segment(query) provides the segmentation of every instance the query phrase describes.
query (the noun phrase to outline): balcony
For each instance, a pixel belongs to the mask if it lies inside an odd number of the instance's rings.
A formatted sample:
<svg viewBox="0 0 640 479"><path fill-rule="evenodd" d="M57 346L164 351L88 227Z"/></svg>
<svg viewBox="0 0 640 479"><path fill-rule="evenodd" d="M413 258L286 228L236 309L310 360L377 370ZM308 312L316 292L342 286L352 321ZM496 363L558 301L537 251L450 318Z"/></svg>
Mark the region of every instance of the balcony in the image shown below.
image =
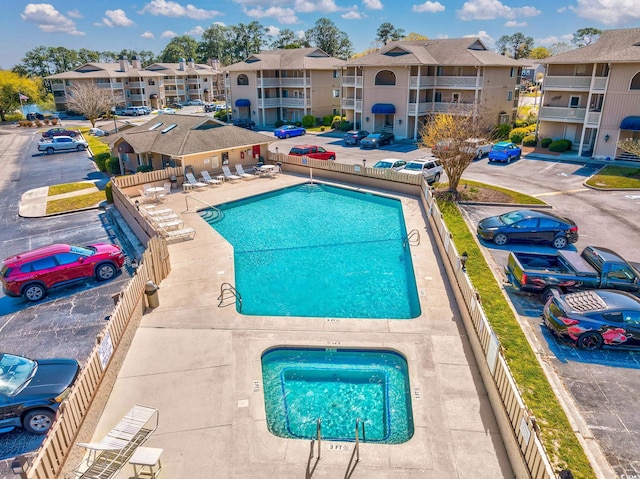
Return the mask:
<svg viewBox="0 0 640 479"><path fill-rule="evenodd" d="M418 87L418 81L421 88L426 87L433 87L435 84L435 77L431 76L421 76L423 77L411 76L410 81L409 87L414 89Z"/></svg>
<svg viewBox="0 0 640 479"><path fill-rule="evenodd" d="M581 76L545 76L543 86L545 90L567 90L572 91L583 90L588 91L591 86L591 77Z"/></svg>
<svg viewBox="0 0 640 479"><path fill-rule="evenodd" d="M441 87L464 89L475 89L476 85L477 77L473 76L472 77L450 76L439 76L435 78L435 82L434 86ZM482 86L482 81L480 81L478 86Z"/></svg>
<svg viewBox="0 0 640 479"><path fill-rule="evenodd" d="M467 104L448 102L433 102L433 112L450 112L451 109L457 113L466 114L470 114L473 112L474 106L473 104Z"/></svg>
<svg viewBox="0 0 640 479"><path fill-rule="evenodd" d="M588 111L586 115L586 119L585 124L589 126L598 126L600 121L601 113L602 112L594 111Z"/></svg>
<svg viewBox="0 0 640 479"><path fill-rule="evenodd" d="M282 107L293 108L303 108L306 106L311 106L311 100L307 98L306 103L304 98L281 98L280 104Z"/></svg>
<svg viewBox="0 0 640 479"><path fill-rule="evenodd" d="M586 115L586 108L578 108L558 107L544 106L540 108L539 117L540 120L549 121L561 121L583 123Z"/></svg>
<svg viewBox="0 0 640 479"><path fill-rule="evenodd" d="M58 83L59 84L53 83L51 86L52 91L65 91L65 87L64 84Z"/></svg>
<svg viewBox="0 0 640 479"><path fill-rule="evenodd" d="M359 76L342 76L341 79L341 86L348 87L362 87L363 83L363 77Z"/></svg>
<svg viewBox="0 0 640 479"><path fill-rule="evenodd" d="M594 91L599 91L603 92L606 90L607 82L607 77L596 77L592 79L591 90Z"/></svg>
<svg viewBox="0 0 640 479"><path fill-rule="evenodd" d="M136 94L132 94L126 97L126 99L129 101L141 101L146 100L146 97L144 95Z"/></svg>
<svg viewBox="0 0 640 479"><path fill-rule="evenodd" d="M130 88L144 88L145 86L144 82L138 81L129 81L127 87Z"/></svg>
<svg viewBox="0 0 640 479"><path fill-rule="evenodd" d="M344 109L354 109L358 111L362 111L362 100L358 100L353 98L343 98L341 101L341 107Z"/></svg>
<svg viewBox="0 0 640 479"><path fill-rule="evenodd" d="M423 102L421 103L409 103L408 108L408 116L422 115L426 114L432 110L432 102Z"/></svg>
<svg viewBox="0 0 640 479"><path fill-rule="evenodd" d="M280 81L280 85L283 87L300 87L309 86L310 84L310 79L300 78L281 78Z"/></svg>
<svg viewBox="0 0 640 479"><path fill-rule="evenodd" d="M190 85L198 85L199 83L199 79L197 78L191 78L187 79L187 84Z"/></svg>
<svg viewBox="0 0 640 479"><path fill-rule="evenodd" d="M258 100L259 104L261 108L275 108L280 107L280 98L264 98Z"/></svg>

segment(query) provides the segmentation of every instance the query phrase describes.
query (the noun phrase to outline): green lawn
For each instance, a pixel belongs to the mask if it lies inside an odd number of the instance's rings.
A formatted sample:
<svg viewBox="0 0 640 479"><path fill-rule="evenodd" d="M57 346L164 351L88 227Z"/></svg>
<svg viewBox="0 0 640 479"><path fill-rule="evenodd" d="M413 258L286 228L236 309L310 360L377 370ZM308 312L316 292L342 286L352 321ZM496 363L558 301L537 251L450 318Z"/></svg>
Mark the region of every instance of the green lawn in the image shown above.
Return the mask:
<svg viewBox="0 0 640 479"><path fill-rule="evenodd" d="M603 168L595 175L590 178L586 183L587 185L599 188L622 189L640 189L640 168L608 165Z"/></svg>
<svg viewBox="0 0 640 479"><path fill-rule="evenodd" d="M46 214L51 214L68 212L86 208L92 207L103 201L106 201L105 191L99 191L95 192L56 200L47 201Z"/></svg>
<svg viewBox="0 0 640 479"><path fill-rule="evenodd" d="M95 185L89 182L80 182L76 183L60 184L50 186L48 192L48 196L53 196L89 188L93 188Z"/></svg>

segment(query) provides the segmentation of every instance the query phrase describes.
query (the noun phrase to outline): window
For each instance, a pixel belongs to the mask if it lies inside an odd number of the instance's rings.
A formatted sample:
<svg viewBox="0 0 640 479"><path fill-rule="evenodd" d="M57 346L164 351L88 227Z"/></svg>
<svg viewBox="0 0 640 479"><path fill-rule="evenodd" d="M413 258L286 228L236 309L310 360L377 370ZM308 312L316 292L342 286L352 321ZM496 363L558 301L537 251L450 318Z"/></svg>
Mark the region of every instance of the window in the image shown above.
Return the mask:
<svg viewBox="0 0 640 479"><path fill-rule="evenodd" d="M332 74L333 78L340 78L340 74L338 70L334 70Z"/></svg>
<svg viewBox="0 0 640 479"><path fill-rule="evenodd" d="M514 77L516 76L517 69L514 67L513 66L510 70L510 74L509 76L513 78Z"/></svg>
<svg viewBox="0 0 640 479"><path fill-rule="evenodd" d="M249 80L246 74L239 74L237 78L237 85L241 86L245 86L249 85Z"/></svg>
<svg viewBox="0 0 640 479"><path fill-rule="evenodd" d="M623 312L624 322L629 324L636 325L640 324L640 312L636 311L627 311Z"/></svg>
<svg viewBox="0 0 640 479"><path fill-rule="evenodd" d="M452 102L455 103L459 103L460 101L460 93L459 93L455 92L457 93L452 93Z"/></svg>
<svg viewBox="0 0 640 479"><path fill-rule="evenodd" d="M629 281L633 280L635 276L627 266L623 265L615 265L615 264L611 266L611 269L607 277L613 279L625 280L629 280Z"/></svg>
<svg viewBox="0 0 640 479"><path fill-rule="evenodd" d="M389 70L382 70L376 74L375 81L375 85L396 85L396 78L395 73Z"/></svg>
<svg viewBox="0 0 640 479"><path fill-rule="evenodd" d="M557 222L553 220L545 218L540 218L539 223L540 221L539 225L541 228L552 229L560 229L561 227L560 223Z"/></svg>
<svg viewBox="0 0 640 479"><path fill-rule="evenodd" d="M33 271L40 271L56 267L57 265L52 255L32 262L31 264Z"/></svg>
<svg viewBox="0 0 640 479"><path fill-rule="evenodd" d="M59 265L65 265L74 263L78 261L82 256L77 254L71 253L61 253L56 255L56 259Z"/></svg>
<svg viewBox="0 0 640 479"><path fill-rule="evenodd" d="M340 96L340 92L339 89L334 89L333 92L333 96L334 98L338 98Z"/></svg>
<svg viewBox="0 0 640 479"><path fill-rule="evenodd" d="M640 90L640 72L633 77L633 78L631 82L630 89L633 90Z"/></svg>
<svg viewBox="0 0 640 479"><path fill-rule="evenodd" d="M580 64L576 65L576 71L575 75L578 76L585 76L586 74L586 64Z"/></svg>
<svg viewBox="0 0 640 479"><path fill-rule="evenodd" d="M499 124L507 124L510 122L510 118L509 114L500 114Z"/></svg>
<svg viewBox="0 0 640 479"><path fill-rule="evenodd" d="M507 94L507 101L512 101L513 99L513 91L508 91Z"/></svg>
<svg viewBox="0 0 640 479"><path fill-rule="evenodd" d="M155 85L155 81L151 79L148 80L148 85L152 86Z"/></svg>
<svg viewBox="0 0 640 479"><path fill-rule="evenodd" d="M572 108L578 108L580 104L580 97L576 96L571 96L570 99L569 107Z"/></svg>

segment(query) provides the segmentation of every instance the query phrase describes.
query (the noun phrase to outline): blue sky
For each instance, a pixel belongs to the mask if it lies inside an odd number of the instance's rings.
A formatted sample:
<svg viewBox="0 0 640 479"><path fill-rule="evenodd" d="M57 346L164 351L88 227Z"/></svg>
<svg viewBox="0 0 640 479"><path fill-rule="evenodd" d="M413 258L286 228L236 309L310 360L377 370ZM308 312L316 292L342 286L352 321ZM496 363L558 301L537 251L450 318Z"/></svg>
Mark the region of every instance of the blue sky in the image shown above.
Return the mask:
<svg viewBox="0 0 640 479"><path fill-rule="evenodd" d="M637 0L408 0L132 0L83 1L55 0L44 3L31 3L21 0L2 0L2 18L3 46L0 50L0 68L8 69L19 63L26 52L40 45L115 51L124 49L149 50L159 54L172 36L189 34L199 41L203 30L216 22L228 25L257 21L274 33L285 28L301 32L312 27L318 18L327 17L341 30L348 34L356 52L370 47L375 38L377 28L386 21L408 33L415 32L431 38L457 38L465 36L479 36L489 48L493 48L498 37L520 32L535 39L535 46L548 46L559 41L569 42L573 32L580 28L593 27L604 29L640 27L640 10Z"/></svg>

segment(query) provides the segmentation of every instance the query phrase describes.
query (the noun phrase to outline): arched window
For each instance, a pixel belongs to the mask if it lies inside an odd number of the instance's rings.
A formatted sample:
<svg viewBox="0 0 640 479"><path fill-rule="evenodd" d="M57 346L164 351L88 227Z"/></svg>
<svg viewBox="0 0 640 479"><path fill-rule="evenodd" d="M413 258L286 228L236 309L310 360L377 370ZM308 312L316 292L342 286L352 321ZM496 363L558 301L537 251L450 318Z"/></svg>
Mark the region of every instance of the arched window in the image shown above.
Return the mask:
<svg viewBox="0 0 640 479"><path fill-rule="evenodd" d="M396 85L396 78L395 73L389 70L382 70L376 74L375 81L375 85Z"/></svg>
<svg viewBox="0 0 640 479"><path fill-rule="evenodd" d="M249 80L246 74L240 74L237 78L237 85L241 85L245 86L249 85Z"/></svg>
<svg viewBox="0 0 640 479"><path fill-rule="evenodd" d="M630 90L640 90L640 72L633 77L633 78L630 85Z"/></svg>

